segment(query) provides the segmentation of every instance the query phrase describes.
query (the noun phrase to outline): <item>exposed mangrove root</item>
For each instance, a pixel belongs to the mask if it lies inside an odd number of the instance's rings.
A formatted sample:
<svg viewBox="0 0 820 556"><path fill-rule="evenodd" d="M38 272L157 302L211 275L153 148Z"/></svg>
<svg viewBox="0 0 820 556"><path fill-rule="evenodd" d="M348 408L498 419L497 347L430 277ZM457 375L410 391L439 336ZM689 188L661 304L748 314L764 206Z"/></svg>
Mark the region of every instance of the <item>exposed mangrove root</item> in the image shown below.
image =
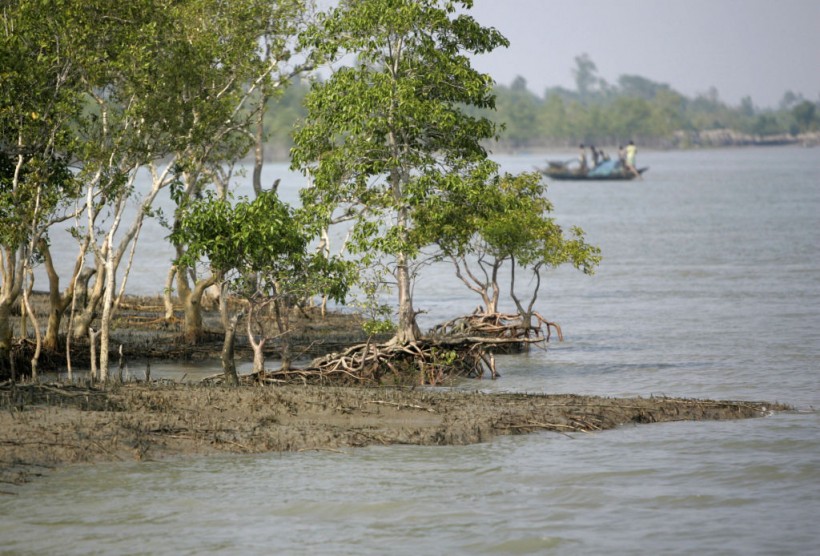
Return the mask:
<svg viewBox="0 0 820 556"><path fill-rule="evenodd" d="M302 371L305 379L314 378L321 382L378 384L389 382L396 384L423 384L436 385L457 377L480 378L486 373L496 377L494 361L488 356L480 343L465 341L457 343L420 340L406 344L379 344L367 343L353 346L340 353L329 354L314 360L309 368ZM274 373L270 378L280 378Z"/></svg>
<svg viewBox="0 0 820 556"><path fill-rule="evenodd" d="M450 338L428 338L405 344L388 343L380 344L369 342L352 346L341 352L333 353L314 359L308 367L270 370L245 376L243 380L263 383L291 383L347 385L441 385L459 378L481 378L488 375L492 378L498 377L494 356L490 347L519 340L496 338L456 337ZM220 377L209 377L208 382L220 382Z"/></svg>
<svg viewBox="0 0 820 556"><path fill-rule="evenodd" d="M486 313L479 307L474 313L453 319L435 327L431 332L435 337L462 336L499 339L513 341L504 343L508 346L514 345L515 341L519 342L518 346L534 343L547 343L551 338L553 329L556 333L559 341L563 341L563 335L560 327L557 323L549 321L537 312L533 312L529 324L518 314Z"/></svg>
<svg viewBox="0 0 820 556"><path fill-rule="evenodd" d="M546 344L555 330L560 341L564 338L559 324L544 319L539 313L533 313L528 325L518 314L485 313L478 310L473 314L457 318L436 327L428 337L407 344L366 342L314 359L309 366L302 368L291 368L258 372L241 378L245 382L289 384L380 385L386 384L399 385L439 385L461 378L498 377L493 353L501 351L514 351L530 344ZM206 382L222 382L221 374L206 378Z"/></svg>

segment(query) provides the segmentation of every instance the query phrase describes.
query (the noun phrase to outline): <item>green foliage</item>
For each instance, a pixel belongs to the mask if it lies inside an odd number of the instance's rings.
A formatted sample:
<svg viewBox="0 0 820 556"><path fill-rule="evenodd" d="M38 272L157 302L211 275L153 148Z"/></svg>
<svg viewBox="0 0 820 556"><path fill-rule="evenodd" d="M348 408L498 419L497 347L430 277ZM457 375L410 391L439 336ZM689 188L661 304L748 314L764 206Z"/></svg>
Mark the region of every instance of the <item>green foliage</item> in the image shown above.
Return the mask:
<svg viewBox="0 0 820 556"><path fill-rule="evenodd" d="M133 157L134 164L140 164L170 153L186 153L186 159L195 160L214 156L224 159L245 154L253 139L241 130L248 113L242 110L242 102L252 81L266 74L268 62L259 56L259 41L269 29L270 2L259 0L239 0L227 3L216 0L191 0L184 2L145 0L112 4L103 0L90 0L77 16L75 24L81 31L75 47L90 58L83 61L87 86L98 108L85 119L81 128L96 150L88 153L87 159L109 159L104 154L114 148L121 157Z"/></svg>
<svg viewBox="0 0 820 556"><path fill-rule="evenodd" d="M386 315L381 318L372 318L365 321L362 326L363 330L369 335L387 334L395 331L395 326L390 317ZM391 311L389 307L387 311Z"/></svg>
<svg viewBox="0 0 820 556"><path fill-rule="evenodd" d="M509 85L494 85L496 111L466 107L468 113L475 116L484 116L496 123L502 147L516 149L550 146L576 146L579 142L613 146L634 138L646 145L669 146L680 144L678 134L724 128L757 135L792 134L815 131L820 127L819 104L787 91L779 109L759 109L748 96L735 108L721 101L716 89L690 99L668 85L635 75L621 75L615 85L609 85L595 75L594 61L591 66L584 65L584 71L593 73L583 77L585 92L557 87L549 88L540 96L528 90L525 79L518 77ZM289 123L280 120L273 136L276 141L286 141L284 129L297 122L298 109L293 108ZM307 94L303 89L293 91L294 96ZM299 101L293 97L288 103Z"/></svg>
<svg viewBox="0 0 820 556"><path fill-rule="evenodd" d="M50 2L15 1L5 4L0 15L0 244L12 252L28 240L32 234L42 235L57 210L77 195L79 189L68 167L76 142L70 126L72 119L78 115L81 107L81 95L77 70L65 53L65 15L62 11L49 9Z"/></svg>
<svg viewBox="0 0 820 556"><path fill-rule="evenodd" d="M791 93L779 111L756 109L750 97L744 98L738 107L731 107L721 101L715 89L691 99L672 89L669 85L655 82L640 76L623 74L616 85L610 85L597 76L597 68L587 55L576 58L577 67L574 71L577 89L573 91L557 87L546 90L542 98L535 97L539 123L538 131L531 140L522 145L518 137L521 131L515 118L496 119L497 123L504 123L506 127L501 141L509 146L575 145L580 142L602 145L616 145L632 138L649 145L672 146L680 142L680 132L694 132L725 128L756 135L769 135L789 133L800 129L788 111L800 100ZM504 86L498 86L498 118L515 111L504 104L522 102L505 91L511 90ZM524 102L530 112L531 98ZM510 89L517 86L517 79Z"/></svg>
<svg viewBox="0 0 820 556"><path fill-rule="evenodd" d="M400 310L400 332L410 327L409 265L429 238L415 232L417 220L438 205L447 192L467 187L472 181L471 175L488 164L481 141L493 137L496 129L488 119L467 114L463 107L494 108L491 79L473 69L466 54L488 51L508 43L496 30L484 28L468 15L455 13L458 6L468 8L472 3L440 0L364 0L342 3L302 37L304 42L331 59L346 55L354 56L356 64L339 69L325 82L314 84L306 99L307 116L295 132L292 153L293 167L311 175L314 186L303 191L303 205L313 207L329 221L333 213L354 217L350 251L376 257L383 255L395 258Z"/></svg>
<svg viewBox="0 0 820 556"><path fill-rule="evenodd" d="M328 16L323 28L316 28L306 37L330 56L338 52L355 52L359 64L339 70L325 83L316 83L306 100L307 118L294 135L293 167L310 172L316 185L306 193L306 201L331 205L343 202L368 206L370 212L393 211L399 205L419 206L450 170L483 160L486 154L479 141L492 136L493 128L486 119L468 116L459 109L463 104L491 108L493 101L488 78L472 69L462 51L482 52L505 42L496 32L480 28L470 17L447 18L454 2L394 0L370 0L346 4ZM398 191L396 177L404 188Z"/></svg>
<svg viewBox="0 0 820 556"><path fill-rule="evenodd" d="M50 218L62 206L75 197L79 189L77 181L69 168L65 158L59 157L44 159L37 157L24 157L25 163L17 168L16 160L9 157L6 153L0 152L0 245L14 248L28 242L33 234L39 236L44 234Z"/></svg>
<svg viewBox="0 0 820 556"><path fill-rule="evenodd" d="M349 302L364 318L363 329L367 334L372 335L395 332L396 327L392 320L393 307L382 302L382 295L384 291L384 277L377 271L368 276L358 275L356 279L357 295Z"/></svg>
<svg viewBox="0 0 820 556"><path fill-rule="evenodd" d="M452 366L459 358L459 353L454 350L439 348L434 348L431 350L432 362L434 366Z"/></svg>
<svg viewBox="0 0 820 556"><path fill-rule="evenodd" d="M791 109L791 113L798 130L806 132L811 131L816 131L820 126L820 118L817 105L808 101L802 101Z"/></svg>
<svg viewBox="0 0 820 556"><path fill-rule="evenodd" d="M568 236L550 215L553 210L552 204L546 197L546 186L537 173L525 173L517 175L507 174L501 177L494 195L487 201L486 210L477 223L476 234L485 245L484 249L497 259L514 259L520 266L553 268L569 263L588 274L592 273L600 260L599 249L586 243L582 229L573 226Z"/></svg>
<svg viewBox="0 0 820 556"><path fill-rule="evenodd" d="M200 260L207 259L214 273L228 277L233 291L250 298L260 293L269 296L291 296L302 298L320 293L340 302L344 300L352 279L349 262L308 253L309 234L295 211L280 200L273 191L264 192L253 200L242 198L235 203L217 197L209 190L202 199L191 202L182 209L177 226L171 237L172 241L186 244L190 247L176 263L185 266L193 266Z"/></svg>
<svg viewBox="0 0 820 556"><path fill-rule="evenodd" d="M287 153L293 145L291 133L297 122L304 119L307 113L303 102L310 89L310 85L297 78L278 96L269 100L265 114L264 121L265 136L269 138L268 143L282 153Z"/></svg>
<svg viewBox="0 0 820 556"><path fill-rule="evenodd" d="M452 196L425 219L421 228L428 237L436 237L443 254L453 260L462 279L488 303L494 304L492 291L498 292L497 271L505 262L537 273L569 263L586 274L592 274L601 259L600 249L586 242L583 230L573 226L566 232L552 217L553 205L546 196L546 186L538 173L523 173L516 175L505 174L488 181L483 188L477 187L470 190L470 195ZM480 268L481 272L467 272L471 277L484 276L487 281L465 280L460 270L472 266Z"/></svg>

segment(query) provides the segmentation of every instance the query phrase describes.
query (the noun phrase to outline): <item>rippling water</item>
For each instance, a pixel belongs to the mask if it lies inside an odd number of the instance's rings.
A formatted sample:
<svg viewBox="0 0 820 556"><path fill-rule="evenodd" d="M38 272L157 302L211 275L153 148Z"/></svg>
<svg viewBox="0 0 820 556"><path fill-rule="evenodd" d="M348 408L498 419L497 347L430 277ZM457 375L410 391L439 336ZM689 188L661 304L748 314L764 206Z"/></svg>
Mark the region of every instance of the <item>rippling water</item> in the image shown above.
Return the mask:
<svg viewBox="0 0 820 556"><path fill-rule="evenodd" d="M604 261L593 278L562 270L553 274L541 290L540 312L561 324L567 339L546 351L498 358L502 379L464 385L488 391L565 392L619 396L658 395L779 401L794 405L799 411L754 420L632 426L591 435L540 433L465 447L375 447L338 453L280 454L78 467L58 471L21 489L19 496L0 497L0 552L40 554L148 553L153 554L268 553L325 554L660 554L811 554L820 546L817 518L820 504L820 365L820 158L817 149L782 148L641 154L640 164L652 167L644 180L626 183L553 183L548 190L561 223L580 225L603 251ZM415 296L428 325L478 305L441 267L423 278ZM132 287L155 293L151 268L163 268L168 258L152 250L153 257L140 260ZM507 171L529 170L543 158L521 156L499 159ZM150 242L164 233L146 230ZM181 371L154 367L154 374Z"/></svg>

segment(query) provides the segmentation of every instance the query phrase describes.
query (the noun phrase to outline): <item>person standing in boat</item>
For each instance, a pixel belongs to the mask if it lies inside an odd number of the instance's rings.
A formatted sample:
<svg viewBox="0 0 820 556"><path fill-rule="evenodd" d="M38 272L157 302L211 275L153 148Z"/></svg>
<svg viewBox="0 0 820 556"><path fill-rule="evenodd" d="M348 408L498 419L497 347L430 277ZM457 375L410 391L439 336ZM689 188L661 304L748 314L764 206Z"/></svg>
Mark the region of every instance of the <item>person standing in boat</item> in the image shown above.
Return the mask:
<svg viewBox="0 0 820 556"><path fill-rule="evenodd" d="M579 174L587 174L588 169L585 146L583 143L579 147L580 150L578 159L579 161Z"/></svg>
<svg viewBox="0 0 820 556"><path fill-rule="evenodd" d="M593 168L597 167L600 161L600 156L601 152L593 145L590 146L593 165Z"/></svg>
<svg viewBox="0 0 820 556"><path fill-rule="evenodd" d="M635 145L633 141L630 141L626 148L625 153L625 162L626 168L636 176L640 175L637 169L636 164L637 147Z"/></svg>

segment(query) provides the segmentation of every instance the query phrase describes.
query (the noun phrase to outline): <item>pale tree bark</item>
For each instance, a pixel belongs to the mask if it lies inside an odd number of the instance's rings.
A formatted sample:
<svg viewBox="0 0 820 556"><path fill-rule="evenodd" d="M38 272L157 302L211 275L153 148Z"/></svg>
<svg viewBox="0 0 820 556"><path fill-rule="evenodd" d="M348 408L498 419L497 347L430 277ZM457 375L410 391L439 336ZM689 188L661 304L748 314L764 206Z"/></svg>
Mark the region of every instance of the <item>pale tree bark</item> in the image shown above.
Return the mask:
<svg viewBox="0 0 820 556"><path fill-rule="evenodd" d="M478 265L483 275L483 278L474 273L464 257L450 256L456 271L456 276L472 291L478 294L482 298L485 313L490 314L497 313L500 296L500 287L498 281L498 273L503 262L501 259L494 259L492 263L485 263L483 260L483 255L479 255ZM490 269L490 273L487 272L487 265Z"/></svg>
<svg viewBox="0 0 820 556"><path fill-rule="evenodd" d="M254 153L254 164L252 178L252 186L256 197L260 196L262 192L261 176L264 163L264 120L265 108L268 98L266 94L262 93L256 113L256 123Z"/></svg>
<svg viewBox="0 0 820 556"><path fill-rule="evenodd" d="M12 356L13 331L11 322L12 314L12 307L21 294L23 286L25 269L25 263L29 255L25 244L14 246L2 245L2 265L0 277L0 377L8 369L9 375L14 375ZM24 162L24 158L21 153L17 158L12 183L12 193L14 196L20 186L20 174ZM18 134L18 147L22 147L22 136Z"/></svg>
<svg viewBox="0 0 820 556"><path fill-rule="evenodd" d="M412 297L412 281L410 263L407 253L402 250L397 254L396 263L396 276L398 292L398 324L395 341L400 344L415 342L420 336L420 332L417 327ZM407 231L410 224L409 213L403 191L403 185L408 178L400 168L396 168L391 171L390 180L394 204L397 208L397 220L396 224L399 230L399 241L403 242L407 241ZM395 136L389 132L388 137L388 143L396 156L396 161L401 159Z"/></svg>
<svg viewBox="0 0 820 556"><path fill-rule="evenodd" d="M114 305L113 301L115 286L115 276L116 268L114 264L114 251L109 247L107 251L104 265L105 271L105 284L102 311L102 315L100 321L100 354L99 358L100 380L104 382L108 380L109 366L109 352L110 324L112 316L114 312ZM112 227L109 237L106 241L110 247L113 237L116 227Z"/></svg>
<svg viewBox="0 0 820 556"><path fill-rule="evenodd" d="M92 274L94 278L93 286L90 290L86 289L86 295L84 296L82 305L79 309L79 313L75 315L72 325L72 333L74 337L78 339L88 336L89 329L98 311L99 305L104 293L105 279L105 267L104 260L96 261Z"/></svg>
<svg viewBox="0 0 820 556"><path fill-rule="evenodd" d="M23 302L26 312L34 330L35 336L35 351L30 361L31 369L31 380L38 381L38 364L42 346L42 336L38 320L34 311L30 303L30 292L31 288L23 288ZM27 268L30 282L33 286L33 273L30 268Z"/></svg>
<svg viewBox="0 0 820 556"><path fill-rule="evenodd" d="M202 298L207 289L221 280L221 276L217 273L212 272L208 277L198 278L192 269L182 265L174 265L169 272L166 288L165 306L166 310L166 321L171 321L173 317L173 306L171 302L170 282L175 277L177 297L183 309L183 339L190 344L199 344L204 336L204 331L202 313ZM224 173L212 173L211 178L216 185L219 198L224 200L228 193L228 185L231 175L231 169ZM197 193L199 185L197 175L186 173L183 177L185 185L185 198L190 201ZM187 246L183 244L174 244L177 260L185 255Z"/></svg>
<svg viewBox="0 0 820 556"><path fill-rule="evenodd" d="M101 379L98 373L97 346L97 340L99 337L100 333L89 327L88 331L90 355L90 373L93 380Z"/></svg>
<svg viewBox="0 0 820 556"><path fill-rule="evenodd" d="M24 310L32 324L35 336L35 351L30 362L31 368L31 378L36 381L38 378L38 364L42 346L42 336L38 320L30 302L30 298L34 285L34 275L30 257L26 257L24 261L23 273L24 275L24 282L28 280L28 285L24 284L22 293ZM26 251L30 254L34 252L35 245L39 244L39 236L36 223L39 217L41 193L42 191L41 184L38 183L36 190L35 201L35 206L33 214L28 247ZM27 333L24 316L21 328L23 338L26 338Z"/></svg>
<svg viewBox="0 0 820 556"><path fill-rule="evenodd" d="M514 302L522 322L522 327L529 333L532 328L532 322L534 311L534 306L537 299L541 281L540 272L540 265L536 265L533 269L533 273L535 278L535 283L529 300L526 305L524 300L517 296L515 292L515 270L516 266L515 259L511 258L511 265L510 295ZM526 349L529 349L529 344L525 344Z"/></svg>
<svg viewBox="0 0 820 556"><path fill-rule="evenodd" d="M44 264L49 285L49 312L43 344L43 348L48 351L56 351L59 346L59 332L63 317L66 311L73 301L75 295L84 292L90 277L95 273L94 269L83 267L82 260L78 259L73 270L71 280L65 291L61 295L60 288L60 278L54 266L50 248L45 242L41 242L40 251L44 258Z"/></svg>
<svg viewBox="0 0 820 556"><path fill-rule="evenodd" d="M317 248L317 251L323 254L326 258L330 259L330 239L327 227L322 227L319 244ZM326 316L328 297L325 293L322 297L320 309L320 313L323 318Z"/></svg>
<svg viewBox="0 0 820 556"><path fill-rule="evenodd" d="M320 236L316 251L323 254L328 260L331 256L331 245L329 231L329 226L343 223L354 218L352 215L347 215L337 219L332 219L330 223L321 229ZM341 242L338 252L338 256L343 256L346 251L353 232L352 228L347 231L345 236ZM325 293L321 298L320 315L324 318L327 312L327 304L329 300L329 296ZM278 185L278 179L274 186ZM313 306L312 301L310 306Z"/></svg>
<svg viewBox="0 0 820 556"><path fill-rule="evenodd" d="M94 255L94 283L90 291L86 285L81 307L76 305L77 297L72 300L72 316L70 320L71 334L74 338L79 339L90 336L90 327L96 315L99 303L103 296L104 280L104 258ZM90 179L86 194L84 209L86 214L87 226L86 233L80 245L78 252L76 265L84 266L89 247L96 246L95 237L95 229L98 212L95 208L94 189L99 186L99 182L102 178L102 170L98 170L94 176Z"/></svg>
<svg viewBox="0 0 820 556"><path fill-rule="evenodd" d="M165 312L164 319L166 323L171 323L174 318L173 289L173 286L177 270L177 265L172 265L167 275L164 289L163 290L163 296Z"/></svg>
<svg viewBox="0 0 820 556"><path fill-rule="evenodd" d="M405 254L401 253L397 258L397 265L396 269L399 300L398 319L398 326L396 334L396 341L400 344L404 344L416 341L420 335L415 319L415 313L412 300L412 288L409 265Z"/></svg>
<svg viewBox="0 0 820 556"><path fill-rule="evenodd" d="M274 311L277 322L277 326L279 333L279 337L282 338L282 347L280 351L281 361L280 369L284 371L290 370L292 361L292 349L290 335L290 319L291 305L286 302L281 302L275 299L274 304Z"/></svg>
<svg viewBox="0 0 820 556"><path fill-rule="evenodd" d="M240 311L228 320L227 313L222 314L227 321L221 355L221 360L225 382L232 386L237 386L239 383L235 362L235 343L237 323L244 313Z"/></svg>
<svg viewBox="0 0 820 556"><path fill-rule="evenodd" d="M230 323L229 314L228 296L227 298L228 288L226 282L223 280L219 285L219 295L218 304L220 315L220 319L224 330L227 330Z"/></svg>
<svg viewBox="0 0 820 556"><path fill-rule="evenodd" d="M2 281L0 285L0 376L6 372L11 375L12 363L12 350L13 332L12 323L13 313L12 308L22 292L23 282L23 249L12 249L4 246L2 250Z"/></svg>
<svg viewBox="0 0 820 556"><path fill-rule="evenodd" d="M187 277L187 267L177 267L176 272L177 296L183 308L183 337L187 343L198 344L204 336L204 330L202 314L202 298L207 289L218 282L219 278L216 274L212 274L206 278L196 280L192 289Z"/></svg>
<svg viewBox="0 0 820 556"><path fill-rule="evenodd" d="M130 226L115 245L115 238L123 219L126 201L130 198L127 193L132 187L136 176L136 167L129 171L129 182L117 202L113 219L101 245L97 241L93 232L96 213L94 206L94 186L89 186L87 194L86 209L87 210L89 235L98 270L95 291L102 290L103 298L102 312L99 331L100 337L99 376L102 381L107 381L109 370L109 346L110 324L116 310L115 301L115 289L116 273L123 256L137 238L145 217L159 191L169 183L170 172L176 161L172 158L167 164L162 172L157 172L156 167L151 164L152 180L151 189L141 198ZM128 277L128 269L123 275L123 290Z"/></svg>
<svg viewBox="0 0 820 556"><path fill-rule="evenodd" d="M260 325L262 331L261 338L257 341L253 329L253 324L256 320L257 311L262 307L255 307L251 301L247 311L247 321L246 323L248 340L253 350L253 365L252 372L255 374L260 374L264 372L265 357L263 349L268 338L264 333L264 327Z"/></svg>
<svg viewBox="0 0 820 556"><path fill-rule="evenodd" d="M71 355L71 343L74 336L74 321L76 316L77 304L78 299L86 300L88 296L88 279L96 272L90 270L85 277L82 271L74 275L72 287L75 291L71 298L68 331L66 335L66 344L65 349L68 379L73 380L73 371ZM85 259L90 237L87 236L80 251L75 267L86 269L85 264ZM91 361L96 364L93 356ZM89 337L94 337L89 332ZM85 281L81 280L82 276Z"/></svg>

